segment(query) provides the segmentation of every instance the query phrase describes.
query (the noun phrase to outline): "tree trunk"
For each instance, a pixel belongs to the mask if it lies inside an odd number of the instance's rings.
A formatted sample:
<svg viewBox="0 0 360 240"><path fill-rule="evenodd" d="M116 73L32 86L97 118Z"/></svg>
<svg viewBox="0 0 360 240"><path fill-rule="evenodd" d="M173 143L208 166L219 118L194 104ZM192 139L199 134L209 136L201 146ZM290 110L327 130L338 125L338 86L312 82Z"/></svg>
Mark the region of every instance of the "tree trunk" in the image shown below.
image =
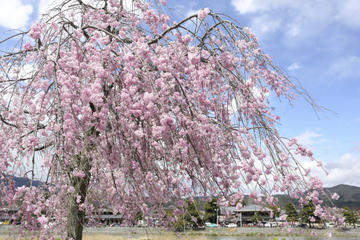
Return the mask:
<svg viewBox="0 0 360 240"><path fill-rule="evenodd" d="M78 240L82 240L82 236L85 220L85 210L80 209L80 205L85 202L87 192L90 179L90 159L84 157L76 156L76 165L85 173L84 177L75 176L71 176L71 172L69 175L70 181L70 185L76 190L68 196L68 205L67 226L67 239Z"/></svg>
<svg viewBox="0 0 360 240"><path fill-rule="evenodd" d="M80 204L76 203L76 199L73 198L70 202L69 205L67 220L67 239L78 240L82 240L82 236L83 228L85 220L85 212L79 209L79 205Z"/></svg>

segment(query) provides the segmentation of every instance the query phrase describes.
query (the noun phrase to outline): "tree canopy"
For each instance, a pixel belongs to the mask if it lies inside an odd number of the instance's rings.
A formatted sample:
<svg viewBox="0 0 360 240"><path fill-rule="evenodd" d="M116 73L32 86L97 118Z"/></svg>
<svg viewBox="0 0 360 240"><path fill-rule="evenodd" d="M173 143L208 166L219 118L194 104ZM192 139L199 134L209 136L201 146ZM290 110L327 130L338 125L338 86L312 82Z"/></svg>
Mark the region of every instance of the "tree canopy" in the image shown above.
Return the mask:
<svg viewBox="0 0 360 240"><path fill-rule="evenodd" d="M299 217L295 207L293 203L289 202L290 203L287 203L285 207L285 211L287 216L287 220L293 223L293 222L297 221Z"/></svg>
<svg viewBox="0 0 360 240"><path fill-rule="evenodd" d="M301 166L299 159L304 157L315 161L312 152L293 139L282 138L277 130L280 117L274 114L270 100L276 98L290 101L296 95L308 96L287 77L260 48L256 37L249 29L220 14L215 13L206 8L175 23L166 12L166 0L160 0L161 5L143 0L134 0L130 8L124 1L104 0L65 0L56 5L26 32L14 35L19 41L14 51L4 51L0 57L0 132L1 207L17 207L21 216L21 228L39 231L42 236L65 233L65 238L81 239L86 215L90 224L96 223L96 210L109 207L123 216L124 222L130 224L137 213L169 221L163 206L175 199L178 206L186 206L184 199L196 196L219 196L219 204L232 205L242 199L250 188L250 198L261 201L260 194L265 196L267 204L274 205L273 192L285 192L299 199L311 199L319 208L318 214L325 217L316 194L322 192L322 183ZM33 180L42 180L43 185L15 188L11 183L11 176L26 176Z"/></svg>
<svg viewBox="0 0 360 240"><path fill-rule="evenodd" d="M345 218L345 222L351 225L355 228L356 226L356 224L358 220L358 213L353 209L348 208L350 207L345 207L343 210L343 214Z"/></svg>
<svg viewBox="0 0 360 240"><path fill-rule="evenodd" d="M316 208L313 202L311 201L309 201L309 202L303 205L299 214L302 222L305 223L309 224L309 227L313 227L313 225L315 222L319 222L320 218L319 217L317 213L316 215Z"/></svg>
<svg viewBox="0 0 360 240"><path fill-rule="evenodd" d="M218 199L214 198L210 201L207 201L204 206L205 213L204 216L204 221L207 222L213 223L217 223L217 216L221 214L220 209L220 208L217 204L217 200Z"/></svg>

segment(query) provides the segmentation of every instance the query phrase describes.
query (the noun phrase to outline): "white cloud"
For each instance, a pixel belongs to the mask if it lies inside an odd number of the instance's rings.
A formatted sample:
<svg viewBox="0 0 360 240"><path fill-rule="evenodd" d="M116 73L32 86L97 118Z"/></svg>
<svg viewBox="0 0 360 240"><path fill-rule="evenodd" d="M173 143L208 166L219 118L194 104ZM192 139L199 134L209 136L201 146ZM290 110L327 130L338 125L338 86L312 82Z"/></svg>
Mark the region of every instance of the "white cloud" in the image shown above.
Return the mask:
<svg viewBox="0 0 360 240"><path fill-rule="evenodd" d="M187 17L194 14L198 13L199 10L191 9L189 9L186 14L186 18Z"/></svg>
<svg viewBox="0 0 360 240"><path fill-rule="evenodd" d="M29 78L33 76L36 71L36 69L35 65L31 64L25 64L19 67L9 66L3 67L3 69L4 71L0 73L0 77L2 77L6 79L8 78L12 79L16 79Z"/></svg>
<svg viewBox="0 0 360 240"><path fill-rule="evenodd" d="M349 153L346 153L340 157L336 162L325 164L325 167L328 171L328 176L322 178L324 182L325 182L327 186L333 186L339 184L347 184L360 186L359 170L360 168L360 156Z"/></svg>
<svg viewBox="0 0 360 240"><path fill-rule="evenodd" d="M58 5L63 3L63 0L39 0L38 15L38 19L40 19L42 15L48 13L49 10ZM124 8L129 11L131 11L135 13L140 14L139 10L135 5L133 1L134 0L123 0ZM83 0L84 3L92 6L96 8L101 8L104 6L104 2L102 1L87 0ZM75 17L77 18L76 19L80 20L80 15L79 15ZM70 5L77 1L72 1L74 2L69 2ZM64 14L69 14L69 12L68 12Z"/></svg>
<svg viewBox="0 0 360 240"><path fill-rule="evenodd" d="M253 0L232 0L231 3L240 14L245 14L263 12L270 11L278 8L284 5L292 4L291 3L292 1L275 0L271 1Z"/></svg>
<svg viewBox="0 0 360 240"><path fill-rule="evenodd" d="M324 166L325 171L318 167L317 166L317 162L308 160L302 160L301 165L306 168L311 168L311 173L310 171L311 176L315 176L321 179L325 187L331 187L340 184L346 184L360 186L359 170L360 168L360 155L357 155L349 153L346 153L341 156L335 161L326 163L325 161Z"/></svg>
<svg viewBox="0 0 360 240"><path fill-rule="evenodd" d="M47 12L49 6L49 2L51 1L47 0L40 0L39 4L38 11L39 14L43 14Z"/></svg>
<svg viewBox="0 0 360 240"><path fill-rule="evenodd" d="M322 30L328 27L332 24L338 24L354 28L360 27L360 1L356 0L305 0L301 1L287 0L274 0L270 1L256 0L232 0L231 3L239 14L247 15L250 19L250 25L254 32L258 34L282 31L289 38L304 38L311 35L320 34ZM264 18L272 20L267 22L258 20ZM281 27L273 27L274 21ZM255 29L264 29L267 31L258 31Z"/></svg>
<svg viewBox="0 0 360 240"><path fill-rule="evenodd" d="M305 132L296 137L299 143L307 147L312 147L317 144L325 142L326 140L323 135L319 133L314 131L306 130Z"/></svg>
<svg viewBox="0 0 360 240"><path fill-rule="evenodd" d="M59 3L59 0L39 0L38 13L38 18L40 18L42 14L43 14L47 13L50 8L55 5Z"/></svg>
<svg viewBox="0 0 360 240"><path fill-rule="evenodd" d="M337 20L342 22L348 26L353 27L360 27L360 13L359 15L360 9L360 1L356 0L347 0L339 2L338 3L338 13L335 17Z"/></svg>
<svg viewBox="0 0 360 240"><path fill-rule="evenodd" d="M306 158L301 158L301 165L305 168L311 168L311 176L315 176L320 178L323 182L325 187L329 187L334 186L340 184L344 184L355 185L360 186L359 170L360 168L360 156L358 151L355 150L360 146L358 145L354 147L352 152L345 153L333 161L331 162L327 162L322 159L323 163L324 170L318 167L318 161L311 161ZM313 149L317 147L321 147L323 143L328 141L321 133L314 131L307 130L296 138L297 138L299 142L309 148Z"/></svg>
<svg viewBox="0 0 360 240"><path fill-rule="evenodd" d="M274 32L278 30L281 26L281 20L276 18L273 18L271 15L267 14L263 14L265 15L258 16L253 18L251 23L250 27L256 34L257 32L258 37L261 37L268 33Z"/></svg>
<svg viewBox="0 0 360 240"><path fill-rule="evenodd" d="M355 145L352 149L354 151L356 151L360 152L360 144Z"/></svg>
<svg viewBox="0 0 360 240"><path fill-rule="evenodd" d="M244 14L257 12L260 11L260 6L262 6L264 5L254 4L255 1L251 0L242 0L240 1L236 0L232 0L231 3L240 14Z"/></svg>
<svg viewBox="0 0 360 240"><path fill-rule="evenodd" d="M354 77L360 77L360 57L358 56L349 56L338 59L330 65L330 71L334 76L334 78L340 79L344 79Z"/></svg>
<svg viewBox="0 0 360 240"><path fill-rule="evenodd" d="M25 4L20 0L0 0L0 6L1 4L0 13L0 25L4 27L13 29L17 29L25 27L28 22L30 18L31 13L33 12L33 8L31 4Z"/></svg>
<svg viewBox="0 0 360 240"><path fill-rule="evenodd" d="M293 63L286 68L290 71L292 71L297 70L301 68L301 65L299 63L295 62Z"/></svg>

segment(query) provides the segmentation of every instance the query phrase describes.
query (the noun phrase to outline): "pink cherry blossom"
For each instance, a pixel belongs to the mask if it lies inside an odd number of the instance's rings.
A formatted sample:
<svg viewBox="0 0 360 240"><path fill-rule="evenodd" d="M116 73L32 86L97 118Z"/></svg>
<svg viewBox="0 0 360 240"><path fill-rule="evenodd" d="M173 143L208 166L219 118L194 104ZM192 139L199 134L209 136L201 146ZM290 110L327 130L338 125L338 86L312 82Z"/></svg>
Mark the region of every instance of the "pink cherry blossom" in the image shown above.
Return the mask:
<svg viewBox="0 0 360 240"><path fill-rule="evenodd" d="M32 50L33 48L33 47L30 42L26 42L24 46L24 49L27 50Z"/></svg>
<svg viewBox="0 0 360 240"><path fill-rule="evenodd" d="M341 197L336 193L332 193L334 194L330 197L334 200L337 200Z"/></svg>
<svg viewBox="0 0 360 240"><path fill-rule="evenodd" d="M297 91L295 84L274 65L270 57L262 51L254 34L247 28L240 27L230 19L206 8L182 21L174 22L166 13L165 7L161 8L149 1L135 1L132 11L115 0L99 0L97 5L74 0L57 2L51 12L32 26L25 38L24 48L13 54L0 55L0 124L0 201L4 206L19 209L14 217L23 216L19 230L37 231L41 239L55 235L67 239L78 239L84 225L84 220L68 216L73 212L86 216L89 225L98 225L102 210L109 208L122 217L123 225L132 225L139 212L150 222L157 218L163 226L169 226L186 214L187 201L199 196L216 197L218 206L236 205L240 209L246 193L257 203L274 206L279 205L275 194L285 193L299 200L300 205L313 201L316 216L323 219L331 218L322 204L323 183L300 165L303 159L319 163L312 152L294 140L287 140L277 130L280 119L273 109L273 96L289 101ZM13 176L26 176L31 183L26 187L15 188ZM177 203L172 217L165 212L169 202ZM30 67L32 71L24 78L21 74ZM184 29L198 29L195 33L185 33Z"/></svg>
<svg viewBox="0 0 360 240"><path fill-rule="evenodd" d="M34 39L39 39L41 35L42 29L41 24L39 23L35 23L31 28L29 32L30 37Z"/></svg>
<svg viewBox="0 0 360 240"><path fill-rule="evenodd" d="M38 222L42 225L44 225L48 223L48 218L43 215L37 218Z"/></svg>
<svg viewBox="0 0 360 240"><path fill-rule="evenodd" d="M199 10L197 15L199 19L203 20L204 19L205 19L210 12L211 11L207 8L203 9L201 9Z"/></svg>

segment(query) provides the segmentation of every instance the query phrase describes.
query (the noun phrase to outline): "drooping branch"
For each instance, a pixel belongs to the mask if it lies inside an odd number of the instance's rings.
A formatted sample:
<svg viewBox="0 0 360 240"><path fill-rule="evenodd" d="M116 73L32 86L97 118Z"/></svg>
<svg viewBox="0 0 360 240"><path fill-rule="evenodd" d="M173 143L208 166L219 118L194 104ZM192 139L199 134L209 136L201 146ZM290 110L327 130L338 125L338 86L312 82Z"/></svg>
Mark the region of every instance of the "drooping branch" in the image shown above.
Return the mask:
<svg viewBox="0 0 360 240"><path fill-rule="evenodd" d="M124 2L100 0L90 3L79 0L66 0L51 9L41 22L33 26L24 38L28 38L27 48L1 56L1 69L3 78L0 82L1 101L0 118L2 125L0 137L0 163L5 163L7 172L9 166L22 173L18 165L28 167L24 171L41 178L37 166L44 170L48 189L21 189L6 200L19 207L19 214L44 235L56 229L48 222L54 218L67 237L80 238L86 213L92 222L92 213L110 205L130 223L139 211L146 217L155 217L167 224L166 220L173 220L164 214L164 208L169 202L199 195L216 196L225 204L235 204L241 201L248 192L255 201L261 202L265 196L269 205L275 204L272 194L276 192L288 193L304 201L316 199L310 190L321 191L321 184L302 167L298 156L316 161L309 150L281 137L277 130L278 117L273 114L270 95L291 101L293 91L297 92L296 86L261 50L255 36L246 28L241 27L225 16L204 9L169 27L170 17L146 4L136 4L136 11L127 10ZM18 72L30 66L37 70L30 78L24 77ZM4 95L12 93L10 100Z"/></svg>

